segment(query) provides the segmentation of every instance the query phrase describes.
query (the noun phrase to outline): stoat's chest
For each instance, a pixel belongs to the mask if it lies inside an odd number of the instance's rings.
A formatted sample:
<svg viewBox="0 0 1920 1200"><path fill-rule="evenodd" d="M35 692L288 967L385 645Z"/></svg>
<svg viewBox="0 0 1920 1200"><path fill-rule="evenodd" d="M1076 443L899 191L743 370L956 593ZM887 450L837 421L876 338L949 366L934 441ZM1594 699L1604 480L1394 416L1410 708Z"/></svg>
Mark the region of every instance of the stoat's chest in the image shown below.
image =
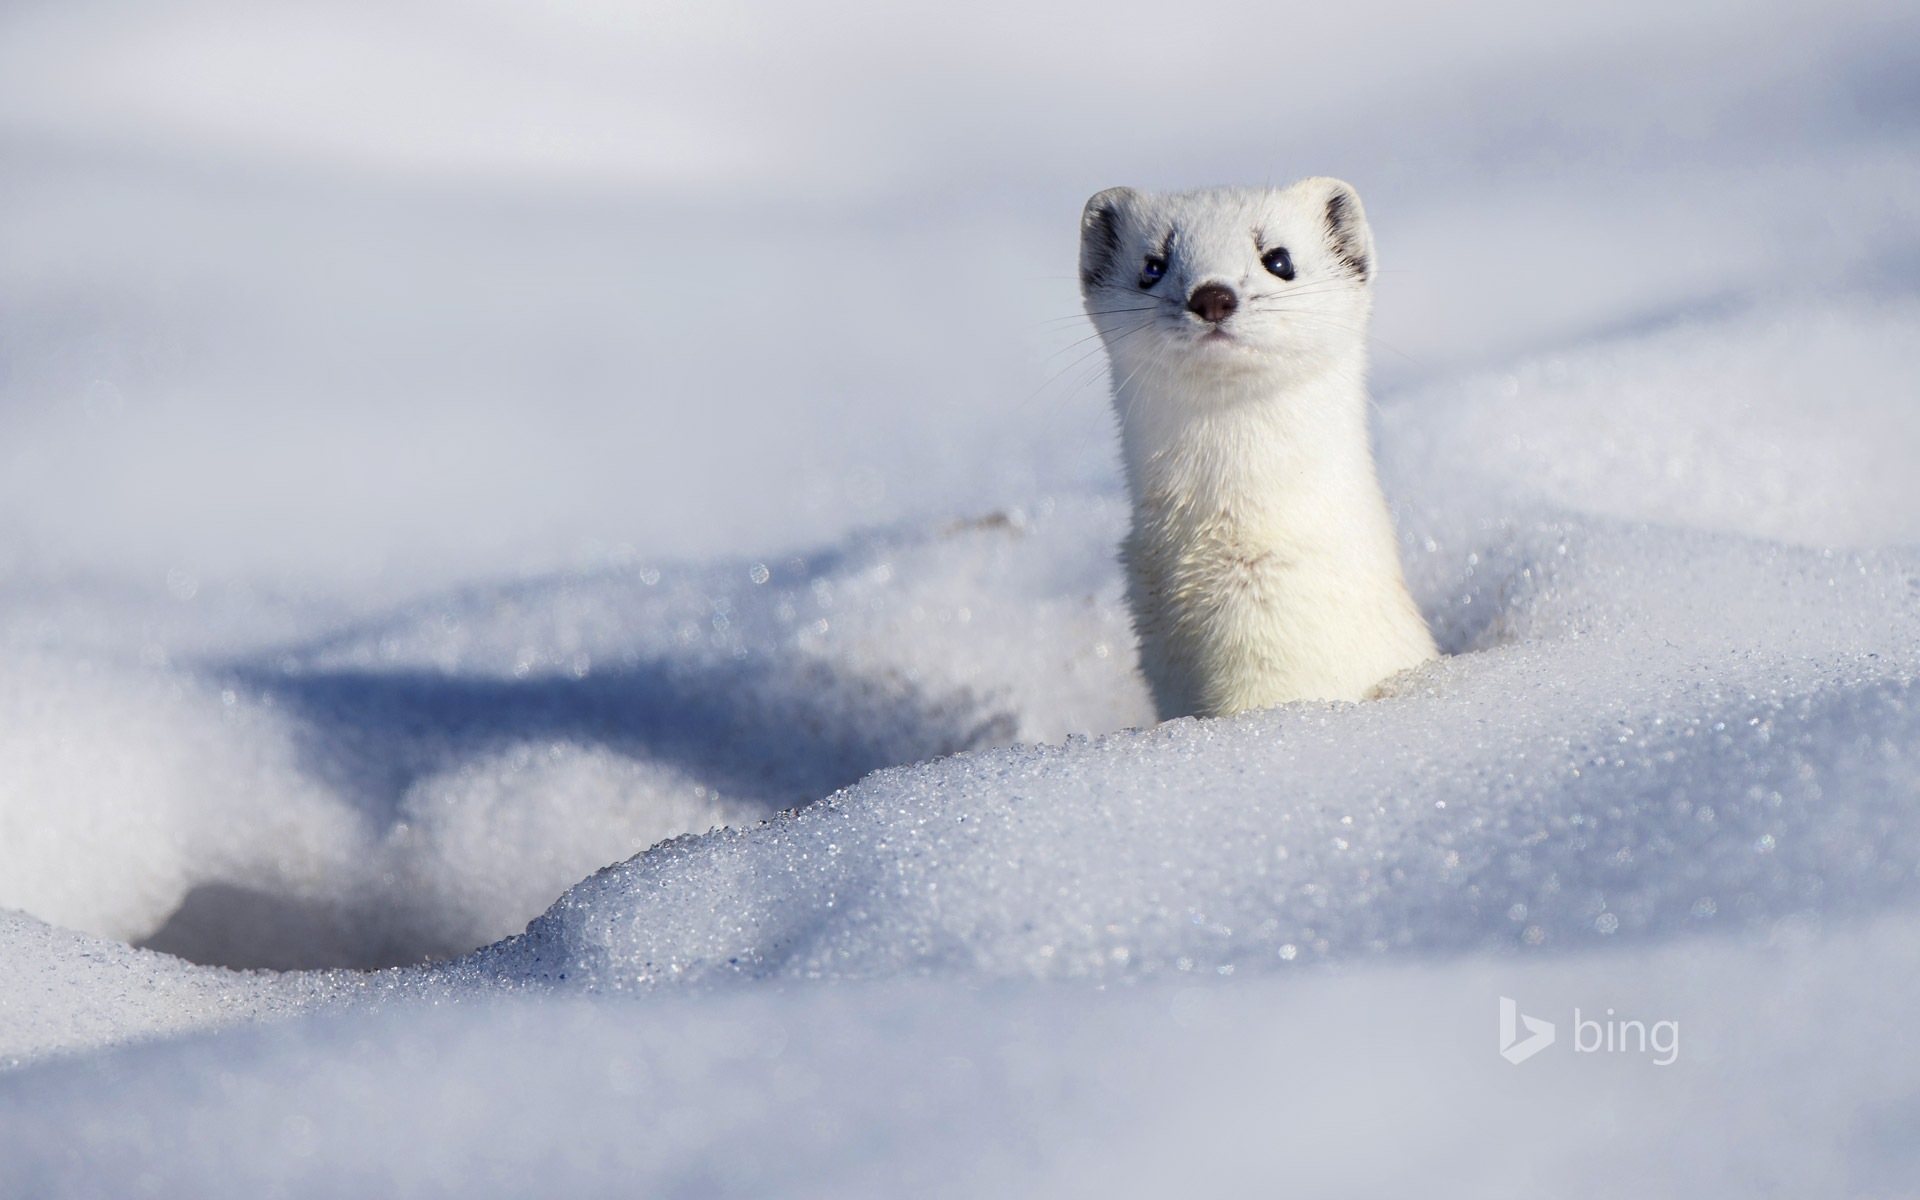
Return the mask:
<svg viewBox="0 0 1920 1200"><path fill-rule="evenodd" d="M1397 551L1372 466L1363 425L1356 420L1346 427L1265 419L1230 425L1218 420L1160 433L1158 445L1138 444L1129 466L1134 519L1125 549L1141 623L1147 627L1209 629L1209 638L1241 645L1259 629L1276 634L1283 625L1300 634L1343 622L1353 610L1376 607L1381 590L1400 591Z"/></svg>
<svg viewBox="0 0 1920 1200"><path fill-rule="evenodd" d="M1241 611L1251 615L1284 599L1292 581L1316 556L1304 529L1277 518L1267 505L1245 496L1236 502L1195 504L1193 496L1145 496L1136 504L1133 527L1126 545L1126 559L1152 609L1180 612L1217 620Z"/></svg>
<svg viewBox="0 0 1920 1200"><path fill-rule="evenodd" d="M1342 508L1351 506L1350 481L1341 477L1344 448L1313 449L1268 428L1221 429L1216 426L1169 439L1161 450L1138 457L1130 476L1134 513L1133 532L1140 563L1162 576L1249 585L1284 574L1326 546L1331 531L1346 523Z"/></svg>
<svg viewBox="0 0 1920 1200"><path fill-rule="evenodd" d="M1123 552L1142 667L1163 716L1234 712L1300 698L1359 700L1382 678L1433 656L1433 645L1399 575L1390 527L1380 502L1328 504L1322 495L1296 496L1296 506L1274 505L1274 496L1245 498L1238 504L1204 506L1149 491L1140 495Z"/></svg>

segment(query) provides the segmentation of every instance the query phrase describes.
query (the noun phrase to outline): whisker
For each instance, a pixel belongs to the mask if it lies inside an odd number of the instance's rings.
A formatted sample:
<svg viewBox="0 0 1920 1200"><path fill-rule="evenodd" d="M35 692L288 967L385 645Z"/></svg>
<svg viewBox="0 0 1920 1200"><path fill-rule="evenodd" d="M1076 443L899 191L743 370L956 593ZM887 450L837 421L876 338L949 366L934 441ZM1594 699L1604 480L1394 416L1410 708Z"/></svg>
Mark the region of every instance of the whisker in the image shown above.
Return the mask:
<svg viewBox="0 0 1920 1200"><path fill-rule="evenodd" d="M1019 403L1023 407L1055 383L1068 372L1079 366L1089 358L1101 352L1104 347L1098 346L1081 354L1052 375ZM1149 319L1138 323L1132 328L1116 336L1114 340L1115 344L1139 332L1154 323L1154 318ZM1073 344L1076 346L1090 339L1082 338Z"/></svg>
<svg viewBox="0 0 1920 1200"><path fill-rule="evenodd" d="M1050 353L1044 361L1050 362L1062 354L1069 352L1087 341L1102 336L1097 329L1092 333L1076 339L1062 347Z"/></svg>
<svg viewBox="0 0 1920 1200"><path fill-rule="evenodd" d="M1157 304L1149 307L1107 310L1089 314L1087 316L1098 316L1131 313L1150 312L1157 313L1168 306L1164 304ZM1077 339L1048 355L1048 361L1094 337L1101 336L1097 327L1094 333Z"/></svg>
<svg viewBox="0 0 1920 1200"><path fill-rule="evenodd" d="M1143 306L1095 310L1054 318L1049 318L1037 323L1043 325L1064 323L1091 317L1153 311L1163 306L1164 302L1158 302Z"/></svg>
<svg viewBox="0 0 1920 1200"><path fill-rule="evenodd" d="M1365 337L1373 343L1413 365L1423 365L1422 360L1380 337L1369 329L1354 326L1313 311L1269 307L1260 311L1271 313L1281 313L1292 319L1315 321L1323 325Z"/></svg>
<svg viewBox="0 0 1920 1200"><path fill-rule="evenodd" d="M1172 351L1171 344L1162 343L1125 377L1116 383L1113 389L1113 394L1116 401L1125 396L1125 404L1119 416L1123 427L1131 418L1134 407L1138 400L1138 393L1127 394L1127 387L1135 376L1150 366L1158 367L1161 361L1168 357Z"/></svg>
<svg viewBox="0 0 1920 1200"><path fill-rule="evenodd" d="M1309 296L1333 294L1360 290L1357 285L1333 281L1323 281L1318 283L1303 285L1293 288L1249 295L1243 299L1250 301L1282 299L1299 296Z"/></svg>

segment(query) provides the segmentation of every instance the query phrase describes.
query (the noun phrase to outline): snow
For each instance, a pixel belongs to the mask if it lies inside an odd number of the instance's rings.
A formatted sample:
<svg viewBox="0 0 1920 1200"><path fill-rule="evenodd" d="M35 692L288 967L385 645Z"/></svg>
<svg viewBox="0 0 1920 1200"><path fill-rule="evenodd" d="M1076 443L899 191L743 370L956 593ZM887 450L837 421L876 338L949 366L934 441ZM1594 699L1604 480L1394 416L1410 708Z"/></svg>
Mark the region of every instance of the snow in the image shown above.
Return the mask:
<svg viewBox="0 0 1920 1200"><path fill-rule="evenodd" d="M1901 1194L1912 1181L1913 1058L1871 1037L1829 1037L1838 1010L1859 1030L1889 1030L1905 1019L1911 996L1858 984L1910 976L1917 966L1912 918L1887 918L1862 928L1755 949L1700 942L1649 949L1628 970L1611 957L1423 963L1098 993L1021 983L966 989L932 982L814 983L649 998L517 997L314 1016L21 1070L0 1102L9 1144L0 1179L18 1194L180 1195L513 1193L524 1180L560 1194L727 1195L1085 1195L1222 1194L1287 1186L1316 1194L1361 1195L1399 1189L1456 1194L1821 1194L1841 1179L1857 1194ZM1680 1022L1682 1056L1663 1069L1642 1055L1545 1053L1516 1069L1493 1054L1493 997L1505 991L1560 1020L1606 1007Z"/></svg>
<svg viewBox="0 0 1920 1200"><path fill-rule="evenodd" d="M1012 39L978 21L845 9L834 23L765 8L689 9L663 27L591 5L444 11L426 2L378 9L202 4L132 17L94 4L16 7L0 25L0 1195L521 1194L807 1195L1490 1194L1904 1194L1920 1065L1903 1034L1920 948L1920 325L1915 24L1898 7L1634 7L1550 16L1367 8L1339 18L1227 5L1187 43L1155 45L1120 11L1008 10ZM1413 589L1449 656L1375 700L1151 725L1111 553L1127 516L1070 271L1074 214L1095 188L1259 177L1349 176L1381 237L1378 447ZM1242 51L1250 21L1295 71L1288 94L1235 75L1188 99L1181 82ZM1678 1055L1583 1050L1579 1020L1675 1022ZM1497 1053L1498 998L1557 1025L1558 1044L1516 1066ZM1300 51L1367 26L1374 60Z"/></svg>

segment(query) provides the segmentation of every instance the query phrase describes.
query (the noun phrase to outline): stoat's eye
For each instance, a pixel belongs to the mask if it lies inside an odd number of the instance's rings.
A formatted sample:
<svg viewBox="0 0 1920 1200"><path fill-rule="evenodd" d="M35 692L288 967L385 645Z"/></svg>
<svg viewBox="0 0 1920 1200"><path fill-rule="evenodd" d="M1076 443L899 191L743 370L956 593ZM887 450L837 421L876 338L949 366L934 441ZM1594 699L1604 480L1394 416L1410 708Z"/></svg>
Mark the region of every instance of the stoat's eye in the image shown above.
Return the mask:
<svg viewBox="0 0 1920 1200"><path fill-rule="evenodd" d="M1143 290L1152 288L1166 273L1167 263L1164 258L1157 256L1148 256L1145 260L1139 279L1139 285Z"/></svg>
<svg viewBox="0 0 1920 1200"><path fill-rule="evenodd" d="M1275 248L1264 253L1261 259L1262 265L1272 274L1284 280L1294 280L1296 273L1295 268L1289 252L1284 248Z"/></svg>

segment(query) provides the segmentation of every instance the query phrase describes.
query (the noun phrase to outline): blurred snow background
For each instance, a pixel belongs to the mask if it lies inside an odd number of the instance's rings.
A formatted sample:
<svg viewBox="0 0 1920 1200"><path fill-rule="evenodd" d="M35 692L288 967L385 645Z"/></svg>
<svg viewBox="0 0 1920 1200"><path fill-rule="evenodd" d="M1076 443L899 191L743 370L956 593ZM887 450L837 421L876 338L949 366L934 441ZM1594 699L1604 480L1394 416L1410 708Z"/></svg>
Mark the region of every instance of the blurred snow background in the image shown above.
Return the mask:
<svg viewBox="0 0 1920 1200"><path fill-rule="evenodd" d="M490 571L552 570L625 545L646 556L788 551L865 523L949 515L1106 478L1109 456L1096 357L1075 367L1077 296L1061 224L1103 180L1158 186L1336 172L1360 185L1384 237L1377 375L1391 389L1736 298L1897 284L1911 274L1915 50L1906 6L1615 5L1588 13L1242 5L1195 11L1162 37L1154 5L968 7L937 15L885 6L502 4L116 6L11 4L0 49L0 133L9 149L1 192L6 550L36 573L99 571L151 582L174 570L210 589L294 577L336 594L353 581L447 582Z"/></svg>
<svg viewBox="0 0 1920 1200"><path fill-rule="evenodd" d="M928 13L883 6L87 3L0 8L0 910L0 1161L0 1193L199 1195L568 1191L699 1195L1221 1194L1287 1182L1314 1194L1911 1194L1920 1061L1894 1038L1915 998L1920 718L1920 20L1902 4L1614 5L1596 9L1002 5ZM1098 187L1284 181L1318 172L1359 186L1382 245L1375 360L1382 458L1416 592L1453 657L1374 706L1311 706L1148 730L1110 552L1123 523L1100 367L1072 282L1078 207ZM1573 1007L1683 1023L1681 1062L1571 1053ZM1496 996L1561 1022L1561 1045L1517 1068L1494 1053Z"/></svg>

